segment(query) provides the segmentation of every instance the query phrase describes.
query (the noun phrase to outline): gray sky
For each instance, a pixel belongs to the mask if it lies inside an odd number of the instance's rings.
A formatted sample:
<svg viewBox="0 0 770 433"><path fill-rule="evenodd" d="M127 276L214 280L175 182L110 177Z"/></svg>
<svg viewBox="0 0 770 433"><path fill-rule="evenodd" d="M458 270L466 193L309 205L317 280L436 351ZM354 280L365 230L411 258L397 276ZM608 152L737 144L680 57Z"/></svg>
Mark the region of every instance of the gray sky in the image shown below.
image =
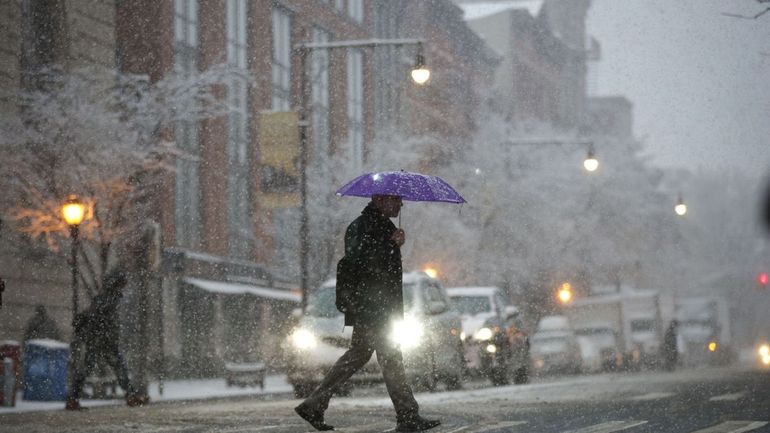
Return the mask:
<svg viewBox="0 0 770 433"><path fill-rule="evenodd" d="M755 0L593 0L588 20L588 32L601 42L602 58L591 73L599 95L626 95L634 104L636 137L644 138L648 152L659 165L693 168L700 166L718 168L724 165L735 166L759 175L770 171L770 12L755 20L738 19L722 16L722 11L752 16L770 5L761 5Z"/></svg>

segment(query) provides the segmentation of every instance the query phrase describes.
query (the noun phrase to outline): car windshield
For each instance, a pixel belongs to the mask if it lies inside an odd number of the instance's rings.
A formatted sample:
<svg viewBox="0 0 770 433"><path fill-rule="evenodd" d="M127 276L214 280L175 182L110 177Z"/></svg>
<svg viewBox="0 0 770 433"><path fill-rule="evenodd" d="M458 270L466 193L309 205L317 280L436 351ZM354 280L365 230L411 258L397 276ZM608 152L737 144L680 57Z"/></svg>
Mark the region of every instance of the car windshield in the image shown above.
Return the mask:
<svg viewBox="0 0 770 433"><path fill-rule="evenodd" d="M452 301L461 314L472 315L489 312L492 310L491 305L490 298L486 296L456 296L452 297Z"/></svg>
<svg viewBox="0 0 770 433"><path fill-rule="evenodd" d="M548 353L567 350L567 340L565 337L551 336L535 336L532 340L532 351L536 353Z"/></svg>
<svg viewBox="0 0 770 433"><path fill-rule="evenodd" d="M307 314L314 317L323 317L330 318L343 314L337 310L335 302L336 296L336 290L335 286L325 286L310 294L308 302ZM415 283L408 283L403 286L404 307L405 311L410 310L413 304Z"/></svg>
<svg viewBox="0 0 770 433"><path fill-rule="evenodd" d="M610 336L615 334L611 329L605 328L584 328L575 330L575 334L583 336Z"/></svg>
<svg viewBox="0 0 770 433"><path fill-rule="evenodd" d="M403 288L403 293L404 311L411 311L414 301L415 295L414 295L416 284L412 283L404 283Z"/></svg>
<svg viewBox="0 0 770 433"><path fill-rule="evenodd" d="M653 320L647 319L640 319L631 321L631 332L648 332L653 330L654 324Z"/></svg>
<svg viewBox="0 0 770 433"><path fill-rule="evenodd" d="M308 300L307 313L308 315L316 317L335 317L342 314L342 313L338 311L335 304L336 290L335 286L324 286L315 292L311 293Z"/></svg>

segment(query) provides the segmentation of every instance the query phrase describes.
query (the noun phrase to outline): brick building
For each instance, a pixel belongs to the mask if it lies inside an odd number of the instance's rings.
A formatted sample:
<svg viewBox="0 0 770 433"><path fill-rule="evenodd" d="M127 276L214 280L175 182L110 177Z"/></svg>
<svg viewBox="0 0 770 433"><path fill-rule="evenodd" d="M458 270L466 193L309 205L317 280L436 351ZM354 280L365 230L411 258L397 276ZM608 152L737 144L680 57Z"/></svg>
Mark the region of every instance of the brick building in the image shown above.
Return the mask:
<svg viewBox="0 0 770 433"><path fill-rule="evenodd" d="M85 0L54 1L50 0L7 0L0 3L0 93L11 94L31 84L30 73L42 67L55 64L67 70L86 66L116 67L115 44L115 7L113 1L96 2ZM43 304L66 338L69 338L71 318L71 296L68 261L66 255L51 252L42 241L34 241L16 232L12 225L0 219L0 277L7 283L0 315L0 339L21 340L27 321L32 317L35 305ZM15 110L15 106L3 104L0 110Z"/></svg>
<svg viewBox="0 0 770 433"><path fill-rule="evenodd" d="M297 169L296 119L290 113L299 106L301 89L300 59L291 48L299 43L380 38L425 38L425 55L434 74L430 86L416 90L405 81L414 56L414 48L314 50L308 59L308 91L304 98L310 110L311 151L350 156L354 163L365 160L374 137L393 126L406 135L429 135L450 146L436 148L434 164L462 145L472 129L474 105L478 102L479 85L484 83L498 60L464 24L459 9L447 0L392 1L374 0L142 0L119 2L21 0L0 2L3 42L0 84L7 90L23 85L23 71L30 59L24 56L25 44L42 45L33 52L49 56L35 61L60 64L68 68L89 62L128 73L146 74L155 82L171 73L192 74L222 63L247 70L252 79L235 77L217 92L235 108L229 115L197 121L182 120L157 132L184 151L175 161L175 170L166 174L156 201L158 206L149 217L158 223L149 240L147 254L154 257L152 279L148 285L150 336L133 343L143 351L150 347L152 360L163 363L165 369L189 375L216 373L225 361L277 360L279 344L289 324L290 311L298 305L296 246L298 242ZM67 331L69 293L52 302L47 294L67 283L65 257L53 255L61 268L51 270L55 285L40 272L39 283L17 278L7 270L17 249L2 245L0 277L7 279L6 302L19 304L12 313L0 312L0 323L12 323L14 327L0 327L0 338L19 338L20 327L38 300L48 299L62 328ZM16 264L38 266L42 261L32 258ZM24 23L43 23L31 34ZM0 235L13 235L5 227Z"/></svg>

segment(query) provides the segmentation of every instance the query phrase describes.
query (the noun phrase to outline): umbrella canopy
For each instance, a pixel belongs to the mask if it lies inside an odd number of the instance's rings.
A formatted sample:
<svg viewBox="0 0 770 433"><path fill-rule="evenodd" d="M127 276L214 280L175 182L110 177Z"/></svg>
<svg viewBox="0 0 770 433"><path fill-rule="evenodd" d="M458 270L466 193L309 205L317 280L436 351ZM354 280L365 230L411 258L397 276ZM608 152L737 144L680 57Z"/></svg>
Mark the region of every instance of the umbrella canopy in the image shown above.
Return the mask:
<svg viewBox="0 0 770 433"><path fill-rule="evenodd" d="M336 191L337 196L347 196L370 197L374 195L392 195L401 197L403 200L416 201L459 203L466 203L465 199L445 181L439 177L417 173L409 172L403 170L363 174L355 178Z"/></svg>

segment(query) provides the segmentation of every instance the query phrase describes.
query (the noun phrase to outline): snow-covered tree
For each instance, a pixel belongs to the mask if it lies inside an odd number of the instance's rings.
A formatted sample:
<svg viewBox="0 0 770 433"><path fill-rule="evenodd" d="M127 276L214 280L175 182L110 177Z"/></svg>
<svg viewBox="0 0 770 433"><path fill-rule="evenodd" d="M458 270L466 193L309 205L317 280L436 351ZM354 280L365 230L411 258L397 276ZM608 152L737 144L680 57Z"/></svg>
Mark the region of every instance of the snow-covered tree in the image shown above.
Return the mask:
<svg viewBox="0 0 770 433"><path fill-rule="evenodd" d="M167 137L169 129L178 119L193 120L228 113L227 103L218 96L217 87L226 84L229 78L243 72L226 66L216 66L197 74L171 74L157 82L151 82L147 76L121 73L109 68L88 68L66 71L54 67L40 71L34 79L35 86L0 96L4 109L0 114L0 158L3 162L0 177L4 215L20 231L33 238L44 238L51 249L58 250L68 239L68 230L60 215L61 204L70 193L78 196L87 204L87 217L79 230L84 241L80 252L83 282L91 293L99 289L101 274L111 266L119 249L131 243L139 228L154 211L152 198L158 193L163 179L162 172L173 168L168 159L181 153Z"/></svg>

